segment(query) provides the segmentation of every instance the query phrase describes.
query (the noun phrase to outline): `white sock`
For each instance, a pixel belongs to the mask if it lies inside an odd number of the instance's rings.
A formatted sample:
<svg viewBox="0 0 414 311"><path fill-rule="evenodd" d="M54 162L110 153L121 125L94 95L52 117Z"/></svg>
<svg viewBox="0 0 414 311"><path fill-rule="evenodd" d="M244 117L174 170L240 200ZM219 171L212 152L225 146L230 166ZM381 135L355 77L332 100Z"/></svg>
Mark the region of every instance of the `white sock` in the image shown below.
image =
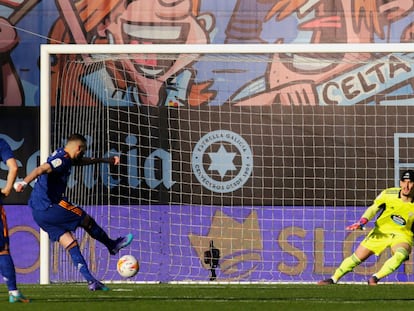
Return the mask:
<svg viewBox="0 0 414 311"><path fill-rule="evenodd" d="M19 290L11 290L13 291L9 291L9 295L17 296L21 295L20 294Z"/></svg>

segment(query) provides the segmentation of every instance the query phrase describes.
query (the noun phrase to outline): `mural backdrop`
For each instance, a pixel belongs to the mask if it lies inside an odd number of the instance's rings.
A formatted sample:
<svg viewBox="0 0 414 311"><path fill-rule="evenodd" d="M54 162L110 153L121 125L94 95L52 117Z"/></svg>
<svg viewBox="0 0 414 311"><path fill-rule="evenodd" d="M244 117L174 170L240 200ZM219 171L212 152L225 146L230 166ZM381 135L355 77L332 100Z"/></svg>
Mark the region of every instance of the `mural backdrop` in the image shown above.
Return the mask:
<svg viewBox="0 0 414 311"><path fill-rule="evenodd" d="M39 44L82 43L96 44L105 43L115 44L194 43L202 44L251 43L267 44L272 43L384 43L411 42L413 37L413 2L409 0L381 1L377 0L294 0L230 0L225 2L196 0L175 1L115 0L102 1L96 0L59 0L53 1L27 0L11 1L0 1L1 84L0 106L39 106ZM325 99L317 92L321 84L336 81L356 67L350 64L316 68L301 68L299 64L288 67L281 62L287 55L274 55L273 65L269 68L262 68L263 86L244 99L239 94L241 85L233 85L234 94L229 94L239 105L308 104L354 105L364 103L383 90L378 88L367 96L358 96L345 102ZM389 84L390 76L384 76L382 83L392 87L393 93L397 98L403 95L406 102L412 97L411 75L407 74L405 80L396 80ZM185 103L193 105L211 104L211 99L215 97L215 84L220 81L205 81L196 91L207 95L200 99L185 98ZM171 98L162 98L155 99L140 98L140 103L151 105L169 105ZM243 79L233 79L247 85L258 78L241 73ZM378 55L367 53L359 56L359 61L377 59ZM141 87L155 77L138 77ZM168 72L175 73L184 69L175 63ZM161 84L146 90L155 93L167 85ZM289 94L298 94L288 99L283 89L289 87ZM350 56L346 55L337 55L339 61ZM368 67L359 65L357 69L362 72ZM316 61L325 55L313 55ZM213 103L222 105L223 101ZM58 60L54 66L60 66ZM276 73L279 78L271 76Z"/></svg>

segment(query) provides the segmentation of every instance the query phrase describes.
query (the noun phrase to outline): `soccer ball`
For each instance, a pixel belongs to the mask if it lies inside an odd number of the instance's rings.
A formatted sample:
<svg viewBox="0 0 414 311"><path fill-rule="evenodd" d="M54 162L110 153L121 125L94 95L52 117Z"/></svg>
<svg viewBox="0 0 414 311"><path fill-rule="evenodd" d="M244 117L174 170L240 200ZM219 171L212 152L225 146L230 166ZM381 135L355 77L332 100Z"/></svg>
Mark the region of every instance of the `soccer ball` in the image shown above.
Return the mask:
<svg viewBox="0 0 414 311"><path fill-rule="evenodd" d="M130 278L134 276L138 273L139 269L139 263L135 257L131 255L124 255L118 260L117 265L117 270L120 275L125 278Z"/></svg>

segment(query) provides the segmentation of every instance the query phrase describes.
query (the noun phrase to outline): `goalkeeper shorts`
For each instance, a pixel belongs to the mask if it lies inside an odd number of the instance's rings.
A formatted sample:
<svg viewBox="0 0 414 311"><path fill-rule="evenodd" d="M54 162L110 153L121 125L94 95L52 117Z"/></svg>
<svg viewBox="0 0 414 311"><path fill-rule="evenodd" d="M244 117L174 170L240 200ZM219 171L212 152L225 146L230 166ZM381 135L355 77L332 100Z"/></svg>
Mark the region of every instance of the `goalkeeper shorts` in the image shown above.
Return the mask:
<svg viewBox="0 0 414 311"><path fill-rule="evenodd" d="M373 228L361 243L361 245L375 253L378 257L387 247L393 248L393 246L403 243L410 245L412 248L412 237L407 235L399 234L387 234L379 232Z"/></svg>

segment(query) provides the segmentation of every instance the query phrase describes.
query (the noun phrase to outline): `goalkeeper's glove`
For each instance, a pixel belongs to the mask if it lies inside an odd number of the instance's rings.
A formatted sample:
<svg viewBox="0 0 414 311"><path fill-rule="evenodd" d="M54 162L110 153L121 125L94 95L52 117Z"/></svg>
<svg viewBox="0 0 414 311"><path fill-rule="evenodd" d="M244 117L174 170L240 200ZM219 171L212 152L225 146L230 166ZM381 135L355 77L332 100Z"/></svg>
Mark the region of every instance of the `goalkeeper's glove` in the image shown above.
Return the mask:
<svg viewBox="0 0 414 311"><path fill-rule="evenodd" d="M368 222L368 219L366 218L361 218L359 221L353 224L346 227L346 230L350 231L359 230L365 230L365 226Z"/></svg>
<svg viewBox="0 0 414 311"><path fill-rule="evenodd" d="M24 181L19 181L14 183L13 188L14 188L16 192L23 192L27 185L28 184Z"/></svg>

